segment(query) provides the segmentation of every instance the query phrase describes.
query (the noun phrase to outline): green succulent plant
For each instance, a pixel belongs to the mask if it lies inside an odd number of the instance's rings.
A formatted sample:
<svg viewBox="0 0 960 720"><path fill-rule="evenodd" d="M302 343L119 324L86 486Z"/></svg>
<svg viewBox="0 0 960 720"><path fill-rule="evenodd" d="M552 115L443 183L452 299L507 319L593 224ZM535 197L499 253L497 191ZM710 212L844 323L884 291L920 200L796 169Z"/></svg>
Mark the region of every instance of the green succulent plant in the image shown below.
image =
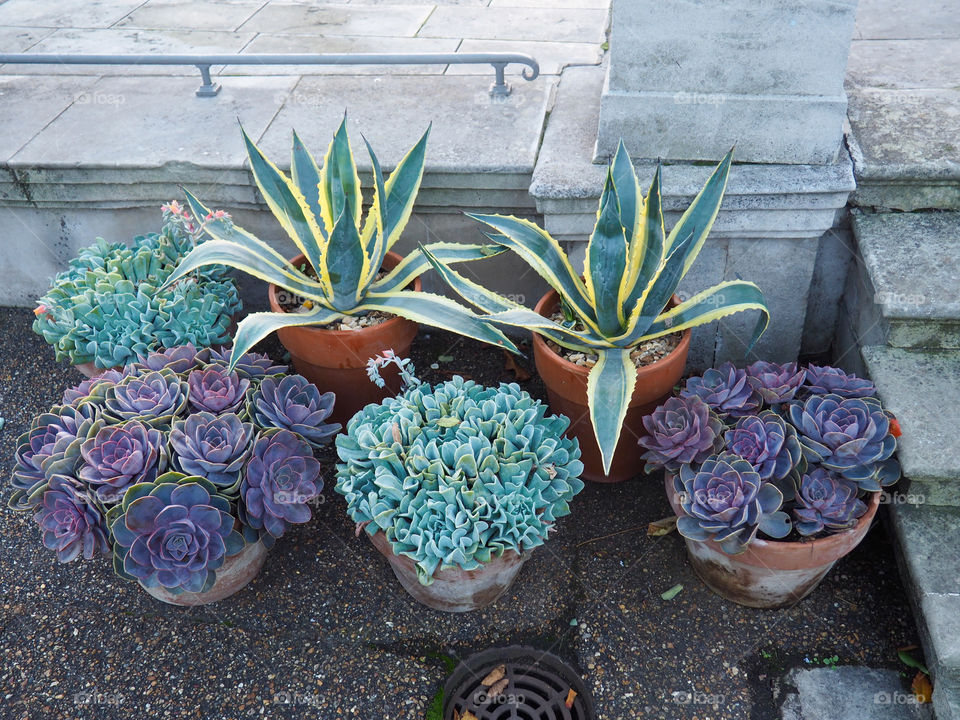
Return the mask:
<svg viewBox="0 0 960 720"><path fill-rule="evenodd" d="M668 304L702 248L718 212L725 189L732 156L729 152L668 235L665 231L662 213L659 164L646 198L642 195L631 159L622 142L608 170L600 200L596 223L587 245L582 279L555 238L530 221L503 215L467 214L495 231L486 235L493 242L516 253L559 294L567 322L556 322L491 291L449 269L443 258L422 250L446 282L466 300L485 312L490 322L529 329L566 348L598 356L589 373L587 389L590 415L605 469L608 473L638 375L630 351L640 343L713 321L743 310L757 309L762 312L749 347L753 346L770 318L761 289L754 283L740 280L722 282L669 309Z"/></svg>
<svg viewBox="0 0 960 720"><path fill-rule="evenodd" d="M250 314L239 324L233 343L233 359L238 358L269 333L284 327L322 325L347 316L359 316L375 310L390 313L517 351L503 333L463 306L444 296L404 289L431 266L423 251L414 251L381 277L382 260L400 237L410 217L422 179L429 128L385 181L377 157L367 142L374 178L373 205L364 219L361 186L344 119L329 146L321 169L294 132L290 177L265 157L244 131L243 136L254 179L271 212L305 258L310 270L298 268L266 243L226 219L213 218L206 207L188 191L185 195L195 216L205 219L202 227L212 238L189 253L169 280L168 284L203 266L217 263L232 266L313 303L306 312L267 312ZM441 243L430 244L425 250L444 262L460 262L481 259L504 252L507 248L486 244Z"/></svg>

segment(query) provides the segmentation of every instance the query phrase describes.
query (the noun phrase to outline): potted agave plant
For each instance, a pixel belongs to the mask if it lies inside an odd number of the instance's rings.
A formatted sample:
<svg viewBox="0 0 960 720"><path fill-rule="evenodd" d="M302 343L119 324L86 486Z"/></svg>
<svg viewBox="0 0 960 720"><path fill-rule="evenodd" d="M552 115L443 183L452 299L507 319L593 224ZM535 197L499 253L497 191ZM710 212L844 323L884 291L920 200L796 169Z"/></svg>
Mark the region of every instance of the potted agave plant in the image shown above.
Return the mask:
<svg viewBox="0 0 960 720"><path fill-rule="evenodd" d="M569 513L569 502L583 487L577 440L563 436L569 422L564 416L548 416L546 407L514 384L491 388L458 377L433 386L419 382L408 359L401 360L391 352L370 360L371 379L381 382L380 367L395 365L408 387L401 395L367 407L350 420L346 433L336 437L338 457L336 491L347 499L347 512L389 562L401 585L417 600L434 609L450 612L464 612L490 605L507 591L526 559L546 539L557 519Z"/></svg>
<svg viewBox="0 0 960 720"><path fill-rule="evenodd" d="M622 142L610 166L600 200L596 225L587 245L582 280L557 242L544 230L526 220L498 215L470 215L493 229L489 240L518 254L552 287L532 311L482 287L444 266L442 258L434 258L438 273L465 299L486 312L488 321L533 330L536 366L547 387L551 408L574 419L570 430L580 441L587 479L603 482L621 481L636 474L640 454L635 440L643 433L642 418L667 397L684 372L691 328L743 310L757 309L762 312L749 347L753 346L770 318L762 292L754 283L738 280L723 282L680 303L674 292L702 248L722 202L732 155L726 156L669 234L665 234L661 206L659 165L646 198L642 197L632 163Z"/></svg>
<svg viewBox="0 0 960 720"><path fill-rule="evenodd" d="M188 275L160 290L184 256L201 243L198 225L176 201L162 206L163 226L160 232L135 238L131 246L98 239L95 244L81 250L68 269L55 277L48 292L39 299L33 329L54 348L57 360L68 360L88 377L134 362L141 356L162 347L173 347L189 343L202 347L222 344L229 340L233 315L242 308L237 288L223 266L212 266ZM219 217L226 218L225 212L217 211Z"/></svg>
<svg viewBox="0 0 960 720"><path fill-rule="evenodd" d="M243 134L254 179L269 208L302 254L288 261L256 236L211 213L188 191L187 200L196 217L206 218L201 226L212 238L188 255L167 283L171 283L201 267L212 264L227 264L268 282L272 312L251 314L239 323L233 345L236 358L275 330L298 371L321 387L337 387L338 399L334 419L344 423L364 405L381 400L388 391L366 382L366 361L389 347L404 355L417 332L419 321L517 351L504 334L458 303L442 296L420 291L419 276L431 266L419 249L405 258L391 251L409 220L422 179L429 128L384 182L378 158L367 144L374 175L373 206L363 219L361 186L344 119L329 146L321 170L294 132L290 178L269 161L249 138ZM440 242L427 246L433 256L447 263L483 259L505 251L497 246ZM385 386L393 393L399 391L399 379L392 367Z"/></svg>
<svg viewBox="0 0 960 720"><path fill-rule="evenodd" d="M781 607L794 604L812 592L836 561L854 549L865 536L878 508L882 488L897 482L901 470L893 457L900 425L881 406L872 383L832 367L783 365L759 361L742 370L729 363L688 380L681 391L643 419L648 434L639 441L645 449L646 471L664 468L667 495L678 517L677 530L684 536L692 568L708 586L723 597L752 607Z"/></svg>
<svg viewBox="0 0 960 720"><path fill-rule="evenodd" d="M10 507L32 513L43 531L43 543L62 562L112 555L116 573L141 585L151 596L176 605L196 605L217 601L239 590L257 575L271 546L292 524L306 522L311 516L310 503L322 489L320 466L312 451L329 441L341 426L324 422L332 412L334 395L321 392L300 375L285 375L286 367L273 364L266 356L250 353L237 358L234 370L227 369L229 352L197 351L189 345L150 354L120 370L110 370L67 391L60 404L36 418L17 446Z"/></svg>

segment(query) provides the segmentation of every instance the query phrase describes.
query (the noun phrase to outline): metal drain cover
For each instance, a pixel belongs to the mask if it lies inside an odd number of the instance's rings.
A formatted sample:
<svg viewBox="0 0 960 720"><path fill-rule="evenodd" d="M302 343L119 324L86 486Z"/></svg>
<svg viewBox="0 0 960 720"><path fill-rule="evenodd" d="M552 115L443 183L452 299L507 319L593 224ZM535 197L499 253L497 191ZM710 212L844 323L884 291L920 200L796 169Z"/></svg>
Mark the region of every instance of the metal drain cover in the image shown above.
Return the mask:
<svg viewBox="0 0 960 720"><path fill-rule="evenodd" d="M470 712L479 720L597 720L591 699L581 678L572 668L553 654L535 648L514 646L507 648L493 648L469 657L458 665L445 683L443 719L450 720ZM501 674L496 669L503 665L503 678L486 686L483 682L492 672L497 679ZM569 709L566 705L571 690L576 694Z"/></svg>

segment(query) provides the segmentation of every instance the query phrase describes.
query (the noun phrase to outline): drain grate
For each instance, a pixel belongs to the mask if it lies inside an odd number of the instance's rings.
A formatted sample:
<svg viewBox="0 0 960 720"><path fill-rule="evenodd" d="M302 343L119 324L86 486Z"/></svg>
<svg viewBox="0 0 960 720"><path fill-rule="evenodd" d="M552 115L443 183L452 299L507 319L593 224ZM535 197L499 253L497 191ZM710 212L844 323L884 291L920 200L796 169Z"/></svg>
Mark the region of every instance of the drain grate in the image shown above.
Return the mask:
<svg viewBox="0 0 960 720"><path fill-rule="evenodd" d="M581 677L568 665L551 653L532 648L515 646L507 648L493 648L474 655L460 663L445 683L443 720L451 720L471 713L479 720L597 720L592 703ZM565 704L572 695L571 707Z"/></svg>

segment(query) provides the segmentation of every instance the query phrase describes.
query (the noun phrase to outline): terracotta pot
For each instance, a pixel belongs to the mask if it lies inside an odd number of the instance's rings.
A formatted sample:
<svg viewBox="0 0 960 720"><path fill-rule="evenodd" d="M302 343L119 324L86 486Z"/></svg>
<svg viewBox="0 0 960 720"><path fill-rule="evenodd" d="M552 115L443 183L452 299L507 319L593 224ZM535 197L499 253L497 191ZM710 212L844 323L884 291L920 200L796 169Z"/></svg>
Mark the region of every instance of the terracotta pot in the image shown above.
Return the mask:
<svg viewBox="0 0 960 720"><path fill-rule="evenodd" d="M536 367L546 386L551 410L569 417L572 422L566 435L578 438L585 468L582 477L595 482L620 482L641 473L642 465L640 458L644 451L638 444L638 439L646 433L641 420L671 395L674 387L683 375L690 343L691 329L683 332L680 344L663 359L637 370L637 383L626 415L609 474L604 474L601 456L588 411L586 386L589 368L569 362L549 348L544 339L536 333L532 334ZM559 301L558 292L551 290L536 304L535 311L547 318L554 312ZM679 300L675 295L670 305L678 304Z"/></svg>
<svg viewBox="0 0 960 720"><path fill-rule="evenodd" d="M840 558L848 554L862 541L870 527L879 505L880 493L872 493L867 505L868 509L855 526L849 530L812 540L797 541L753 540L742 554L732 555L726 553L713 540L700 542L684 538L692 567L700 579L718 595L744 606L760 608L780 608L794 605L812 592ZM678 515L684 515L673 487L673 475L666 472L665 487L671 506Z"/></svg>
<svg viewBox="0 0 960 720"><path fill-rule="evenodd" d="M351 417L368 404L381 402L385 397L396 395L400 389L399 371L392 365L381 372L387 386L381 389L371 382L366 371L367 360L390 348L400 356L407 356L411 344L418 331L418 324L402 317L394 317L381 324L356 330L334 330L311 327L287 327L277 331L279 340L289 352L296 371L318 386L321 392L333 391L337 396L329 422L338 422L345 426ZM282 312L278 299L279 288L271 283L268 290L270 305L274 312ZM382 265L385 270L393 269L402 259L399 254L388 252ZM306 260L302 254L290 260L295 266ZM419 277L413 284L414 291L422 289Z"/></svg>
<svg viewBox="0 0 960 720"><path fill-rule="evenodd" d="M260 541L246 546L238 555L227 558L222 566L217 572L217 578L212 588L207 592L174 594L163 588L143 588L146 592L155 598L171 605L184 606L192 606L203 605L219 601L236 593L252 581L260 572L267 556L267 550Z"/></svg>
<svg viewBox="0 0 960 720"><path fill-rule="evenodd" d="M74 367L86 377L91 378L97 377L103 374L109 369L121 370L122 368L118 367L110 368L103 368L96 366L92 360L91 362L74 364Z"/></svg>
<svg viewBox="0 0 960 720"><path fill-rule="evenodd" d="M497 601L510 587L523 564L531 556L532 550L521 555L511 550L485 564L479 569L467 571L459 568L438 569L434 575L432 584L424 585L419 582L414 561L404 555L395 555L385 533L379 531L374 535L369 537L373 545L387 558L394 573L406 591L424 605L445 612L466 612L486 607Z"/></svg>

